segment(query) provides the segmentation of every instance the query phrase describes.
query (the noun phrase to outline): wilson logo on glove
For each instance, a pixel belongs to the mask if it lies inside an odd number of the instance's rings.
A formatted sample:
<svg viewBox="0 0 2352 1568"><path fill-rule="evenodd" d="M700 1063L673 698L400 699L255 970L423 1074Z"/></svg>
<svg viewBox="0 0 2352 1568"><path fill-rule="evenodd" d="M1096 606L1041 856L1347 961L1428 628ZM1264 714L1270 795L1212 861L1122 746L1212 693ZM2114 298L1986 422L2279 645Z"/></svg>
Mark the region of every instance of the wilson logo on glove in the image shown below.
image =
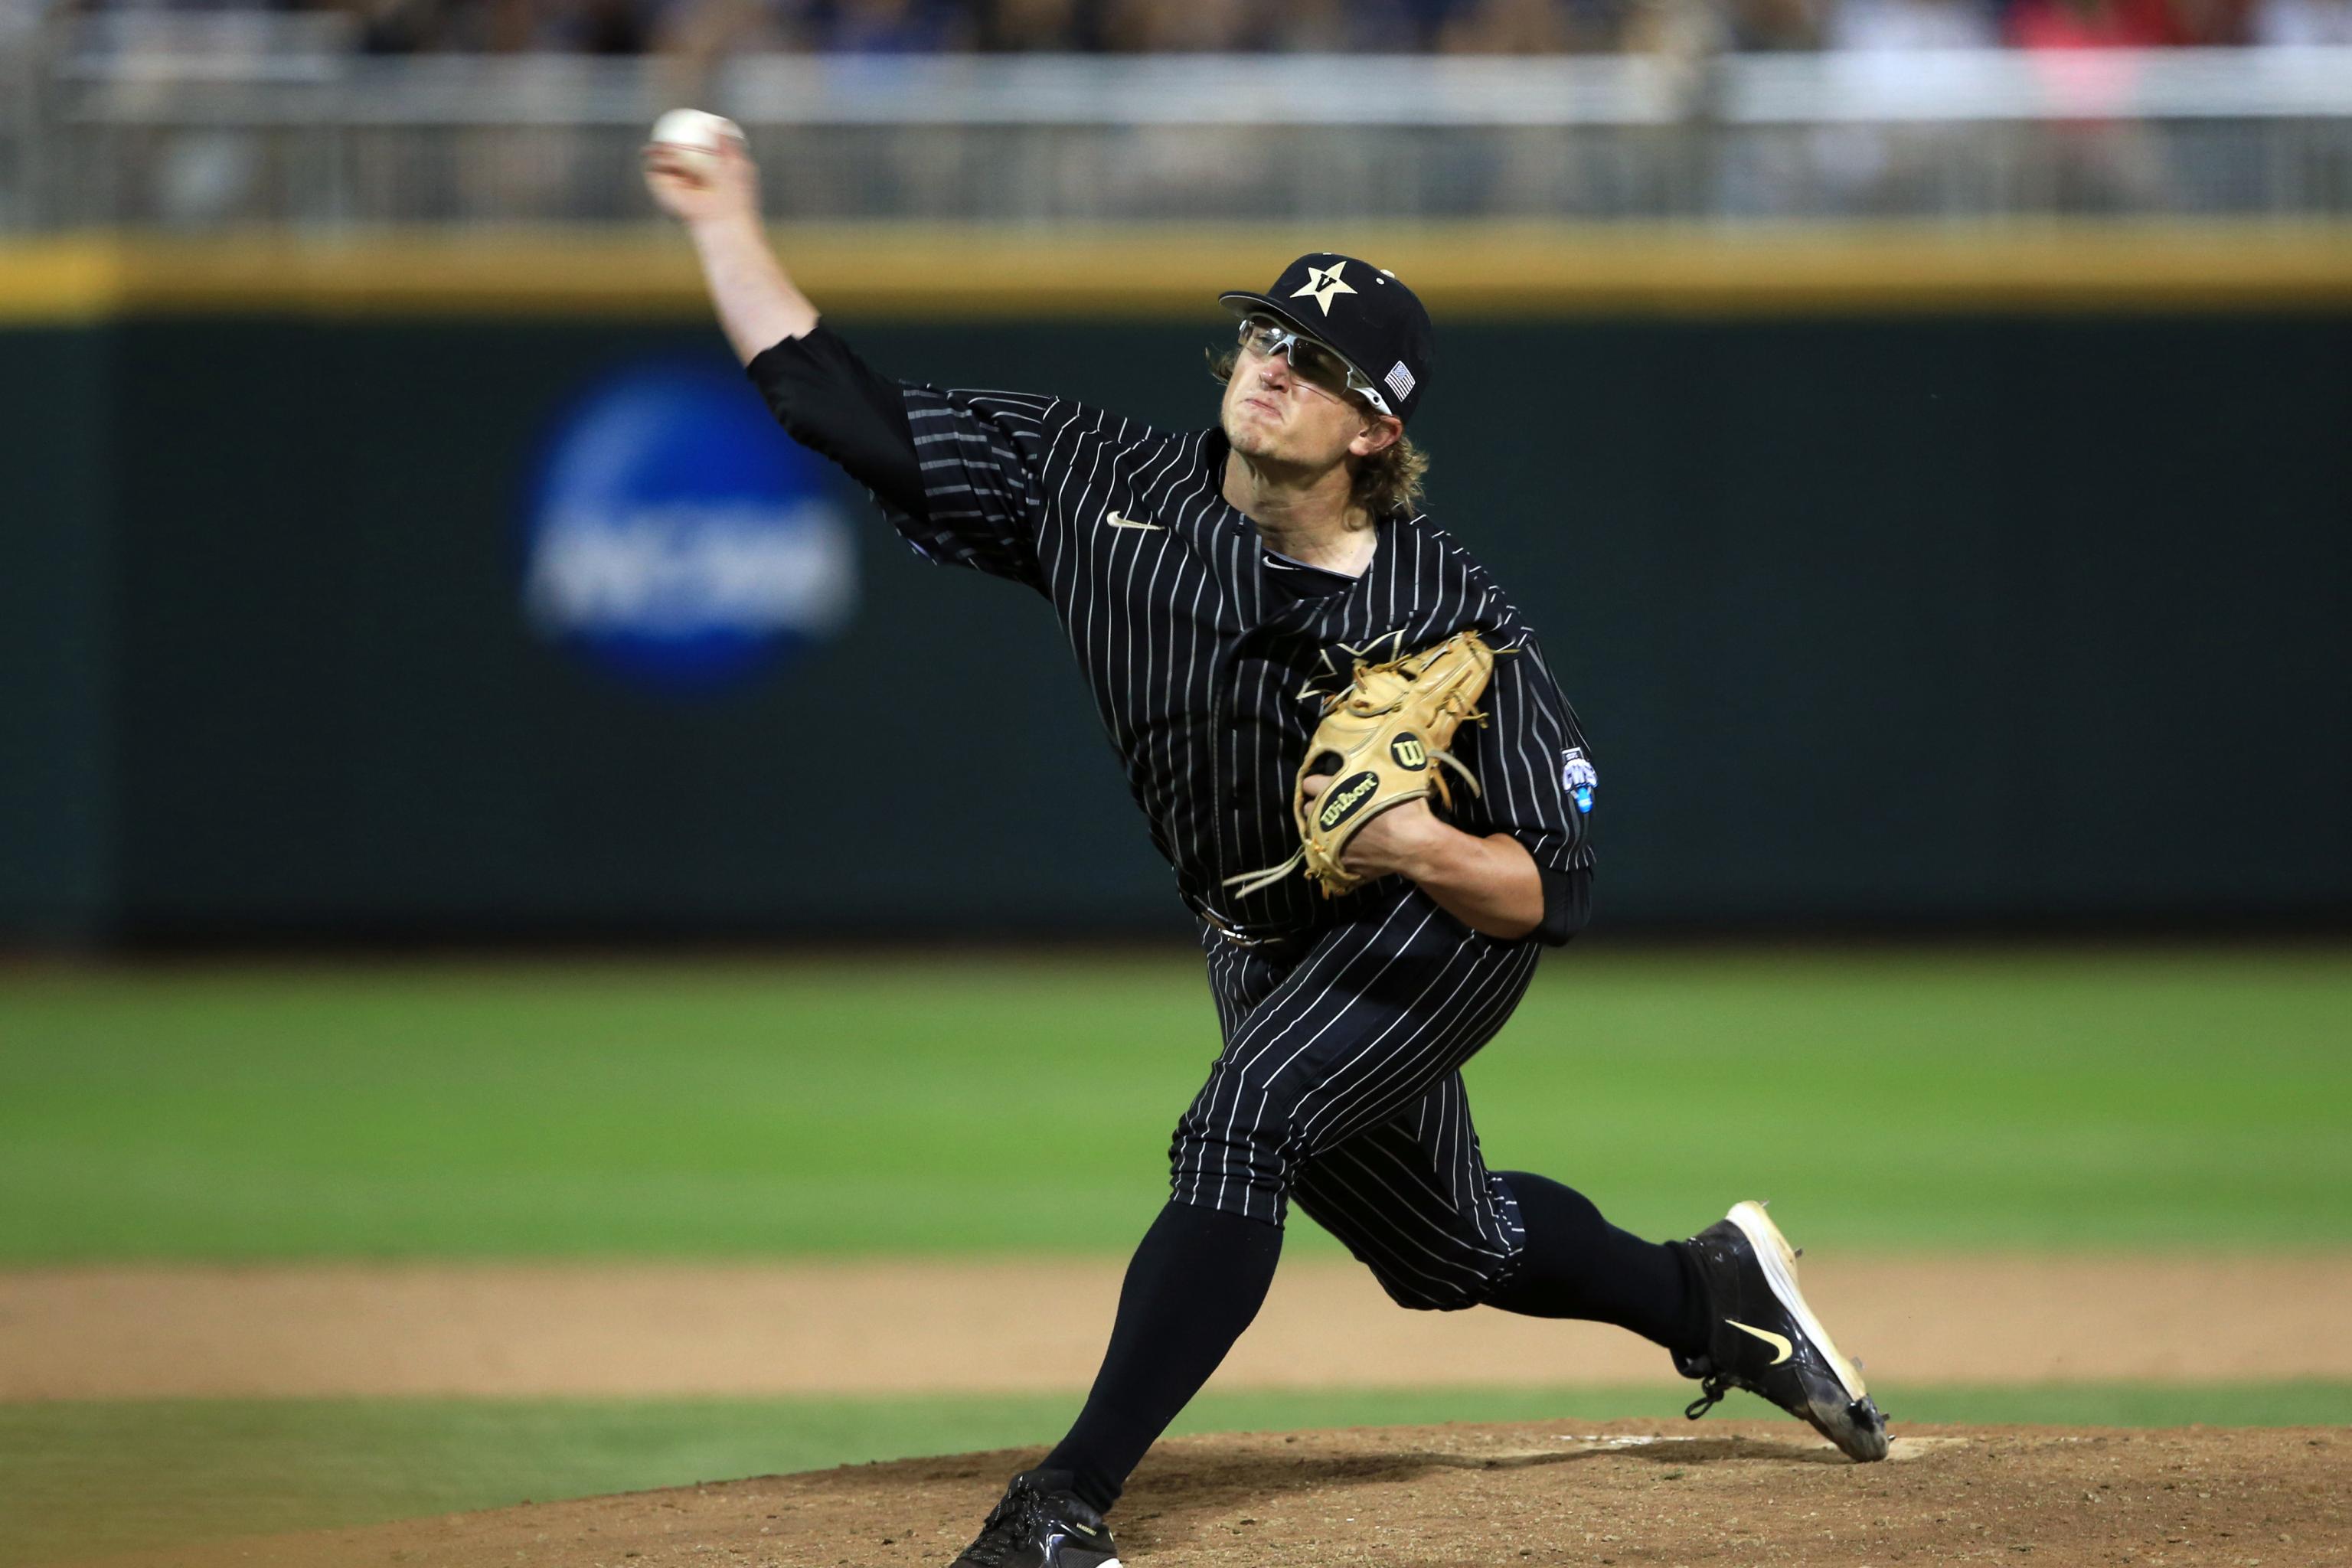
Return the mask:
<svg viewBox="0 0 2352 1568"><path fill-rule="evenodd" d="M1242 897L1275 886L1300 866L1328 898L1351 892L1364 882L1342 865L1348 845L1367 822L1391 807L1431 796L1450 808L1447 767L1476 794L1477 780L1447 749L1461 723L1483 720L1475 706L1487 686L1496 655L1476 632L1465 630L1430 648L1371 666L1358 655L1347 689L1324 697L1323 712L1294 784L1293 816L1301 834L1301 849L1280 865L1225 879ZM1306 778L1320 772L1340 775L1317 804L1304 795Z"/></svg>
<svg viewBox="0 0 2352 1568"><path fill-rule="evenodd" d="M1328 793L1316 816L1319 826L1327 831L1345 821L1357 808L1370 799L1379 782L1379 775L1370 771L1354 775L1337 785Z"/></svg>

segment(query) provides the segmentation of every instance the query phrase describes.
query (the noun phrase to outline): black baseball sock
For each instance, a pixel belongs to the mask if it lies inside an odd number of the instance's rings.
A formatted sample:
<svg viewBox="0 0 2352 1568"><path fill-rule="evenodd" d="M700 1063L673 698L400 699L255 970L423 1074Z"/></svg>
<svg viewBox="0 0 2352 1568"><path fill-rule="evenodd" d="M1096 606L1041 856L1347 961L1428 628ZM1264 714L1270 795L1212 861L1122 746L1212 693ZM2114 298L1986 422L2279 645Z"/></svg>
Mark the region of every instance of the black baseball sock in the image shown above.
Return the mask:
<svg viewBox="0 0 2352 1568"><path fill-rule="evenodd" d="M1589 1199L1569 1187L1532 1173L1505 1172L1501 1177L1517 1200L1527 1236L1527 1248L1510 1281L1487 1298L1486 1304L1523 1315L1596 1321L1621 1326L1676 1352L1699 1354L1707 1348L1710 1325L1695 1264L1681 1243L1652 1244L1610 1225Z"/></svg>
<svg viewBox="0 0 2352 1568"><path fill-rule="evenodd" d="M1281 1228L1263 1221L1171 1201L1148 1230L1126 1273L1108 1349L1083 1410L1069 1432L1041 1467L1071 1472L1071 1491L1097 1510L1108 1511L1148 1448L1202 1386L1256 1314L1275 1275L1282 1241Z"/></svg>

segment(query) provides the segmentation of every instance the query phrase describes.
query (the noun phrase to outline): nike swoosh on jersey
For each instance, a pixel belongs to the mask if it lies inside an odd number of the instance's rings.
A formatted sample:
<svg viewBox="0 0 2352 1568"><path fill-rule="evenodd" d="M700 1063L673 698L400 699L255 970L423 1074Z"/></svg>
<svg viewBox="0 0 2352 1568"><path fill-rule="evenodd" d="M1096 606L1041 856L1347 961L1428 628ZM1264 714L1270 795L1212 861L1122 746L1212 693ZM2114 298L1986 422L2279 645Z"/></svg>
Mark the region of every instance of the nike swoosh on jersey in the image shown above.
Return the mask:
<svg viewBox="0 0 2352 1568"><path fill-rule="evenodd" d="M1776 1365L1790 1360L1794 1352L1792 1342L1784 1336L1752 1327L1734 1320L1726 1319L1727 1325L1757 1338L1776 1349L1778 1352L1774 1361L1768 1364Z"/></svg>
<svg viewBox="0 0 2352 1568"><path fill-rule="evenodd" d="M1164 531L1164 525L1149 521L1126 518L1114 509L1106 512L1104 521L1109 527L1155 531Z"/></svg>

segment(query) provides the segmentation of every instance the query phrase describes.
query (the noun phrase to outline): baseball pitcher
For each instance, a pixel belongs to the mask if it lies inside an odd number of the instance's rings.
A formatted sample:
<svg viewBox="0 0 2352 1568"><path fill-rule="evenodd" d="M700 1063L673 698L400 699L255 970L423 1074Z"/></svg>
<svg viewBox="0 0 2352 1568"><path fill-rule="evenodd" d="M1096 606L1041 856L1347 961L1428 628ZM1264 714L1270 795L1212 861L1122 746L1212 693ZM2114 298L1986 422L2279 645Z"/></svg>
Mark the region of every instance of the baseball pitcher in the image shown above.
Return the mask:
<svg viewBox="0 0 2352 1568"><path fill-rule="evenodd" d="M1253 1320L1269 1287L1294 1205L1338 1237L1401 1306L1603 1321L1654 1341L1701 1389L1694 1417L1736 1386L1801 1416L1857 1461L1885 1456L1885 1420L1799 1290L1792 1250L1759 1204L1742 1203L1690 1240L1651 1243L1611 1226L1585 1196L1546 1176L1485 1165L1459 1069L1508 1019L1545 948L1565 943L1587 921L1596 776L1589 746L1530 627L1488 572L1418 508L1425 460L1407 434L1438 373L1431 318L1404 281L1361 258L1328 253L1297 258L1265 289L1221 295L1235 320L1215 425L1173 434L1050 395L940 389L881 375L822 322L766 242L751 160L731 138L709 157L646 149L648 186L692 239L723 330L784 429L863 482L917 554L1025 584L1058 616L1150 833L1198 923L1224 1048L1172 1134L1170 1199L1132 1256L1100 1373L1069 1431L1038 1467L1016 1476L955 1568L1114 1568L1109 1516L1131 1471Z"/></svg>

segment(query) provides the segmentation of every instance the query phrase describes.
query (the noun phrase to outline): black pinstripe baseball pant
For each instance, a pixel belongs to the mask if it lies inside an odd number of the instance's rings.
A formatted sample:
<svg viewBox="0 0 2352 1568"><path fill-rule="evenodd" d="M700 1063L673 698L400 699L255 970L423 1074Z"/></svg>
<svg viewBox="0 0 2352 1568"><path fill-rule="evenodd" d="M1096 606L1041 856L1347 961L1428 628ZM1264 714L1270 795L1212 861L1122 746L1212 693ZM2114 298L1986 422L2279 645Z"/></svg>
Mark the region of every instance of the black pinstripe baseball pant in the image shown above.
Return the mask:
<svg viewBox="0 0 2352 1568"><path fill-rule="evenodd" d="M1507 1186L1485 1167L1458 1068L1499 1030L1526 990L1540 952L1537 943L1500 942L1469 931L1409 884L1311 938L1288 944L1244 945L1204 924L1202 939L1225 1044L1206 1084L1179 1123L1171 1151L1173 1199L1281 1225L1290 1201L1336 1236L1405 1307L1447 1310L1475 1306L1507 1278L1525 1242L1517 1204Z"/></svg>

